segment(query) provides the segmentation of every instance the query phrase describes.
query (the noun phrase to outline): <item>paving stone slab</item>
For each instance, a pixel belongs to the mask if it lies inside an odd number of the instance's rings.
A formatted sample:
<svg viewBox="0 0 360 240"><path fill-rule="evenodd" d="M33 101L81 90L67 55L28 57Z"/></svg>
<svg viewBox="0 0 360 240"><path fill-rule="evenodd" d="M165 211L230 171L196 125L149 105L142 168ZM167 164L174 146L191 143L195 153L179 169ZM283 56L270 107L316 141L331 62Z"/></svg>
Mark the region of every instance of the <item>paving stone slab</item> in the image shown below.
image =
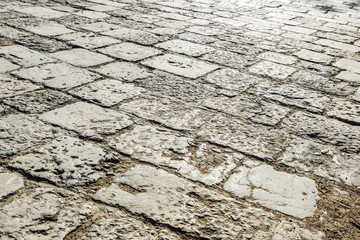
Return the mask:
<svg viewBox="0 0 360 240"><path fill-rule="evenodd" d="M82 17L86 17L92 19L102 19L110 17L108 14L103 13L94 11L80 10L81 11L76 11L72 13L74 14Z"/></svg>
<svg viewBox="0 0 360 240"><path fill-rule="evenodd" d="M76 45L88 49L93 49L97 48L102 47L120 42L120 40L105 36L98 36L91 33L77 32L75 33L65 34L58 37L58 39L60 39L66 41L70 44Z"/></svg>
<svg viewBox="0 0 360 240"><path fill-rule="evenodd" d="M132 43L124 42L126 43L122 43L110 46L100 49L97 50L100 52L109 55L113 57L122 59L130 61L136 61L144 59L161 53L163 52L154 48L148 47Z"/></svg>
<svg viewBox="0 0 360 240"><path fill-rule="evenodd" d="M209 44L214 42L218 39L211 37L202 35L189 32L184 32L186 33L179 34L178 37L183 40L189 41L200 44Z"/></svg>
<svg viewBox="0 0 360 240"><path fill-rule="evenodd" d="M2 102L22 112L34 114L38 113L42 113L51 109L62 105L68 103L73 99L71 97L63 93L55 91L49 90L39 90L41 91L36 91L19 95L4 99Z"/></svg>
<svg viewBox="0 0 360 240"><path fill-rule="evenodd" d="M100 68L92 69L95 71L101 74L121 80L132 82L137 79L142 79L147 77L151 75L149 71L144 68L142 68L137 65L133 63L125 62L116 62L105 65L98 67Z"/></svg>
<svg viewBox="0 0 360 240"><path fill-rule="evenodd" d="M40 115L40 119L44 121L52 124L57 125L68 130L74 131L85 137L101 140L103 135L109 135L114 134L124 128L129 126L133 123L128 116L124 114L110 109L106 109L95 105L82 102L78 102L73 104L72 104ZM57 117L61 115L61 118Z"/></svg>
<svg viewBox="0 0 360 240"><path fill-rule="evenodd" d="M193 26L186 29L186 30L193 33L201 34L207 36L213 36L222 35L226 33L226 31L222 29L217 28L213 28L205 26Z"/></svg>
<svg viewBox="0 0 360 240"><path fill-rule="evenodd" d="M58 51L70 49L71 47L64 42L56 40L51 38L47 38L37 35L32 35L27 37L16 40L18 41L16 42L27 47L33 50L34 50L42 52L50 52L50 53Z"/></svg>
<svg viewBox="0 0 360 240"><path fill-rule="evenodd" d="M109 31L105 31L101 33L101 34L128 41L129 41L145 45L152 45L156 43L168 40L168 38L164 36L160 36L155 34L140 30L137 30L129 28L117 28L119 29Z"/></svg>
<svg viewBox="0 0 360 240"><path fill-rule="evenodd" d="M18 190L24 187L24 183L21 177L18 175L14 173L1 173L0 171L0 200L1 200L9 195L14 193Z"/></svg>
<svg viewBox="0 0 360 240"><path fill-rule="evenodd" d="M250 73L251 72L258 75L269 77L276 80L283 80L295 72L296 72L296 68L291 67L271 62L267 61L263 61L249 68Z"/></svg>
<svg viewBox="0 0 360 240"><path fill-rule="evenodd" d="M53 18L57 18L70 15L68 13L52 10L53 9L37 6L33 7L17 8L16 7L16 11L23 13L25 13L31 15L35 17L44 18L48 19Z"/></svg>
<svg viewBox="0 0 360 240"><path fill-rule="evenodd" d="M327 179L346 183L344 184L360 186L360 156L353 154L348 154L341 152L334 147L317 143L305 139L297 138L290 142L283 155L277 160L281 163L287 166L298 168L305 172L309 172Z"/></svg>
<svg viewBox="0 0 360 240"><path fill-rule="evenodd" d="M100 190L94 195L93 199L118 207L122 207L136 214L142 214L155 221L166 224L181 230L186 233L208 239L235 239L246 234L252 235L259 229L263 229L268 232L274 223L274 215L258 208L254 208L246 205L238 205L230 199L209 190L203 187L198 186L176 176L149 166L140 165L131 169L123 175L118 177L109 187L105 187ZM117 186L122 184L127 185L133 188L137 193L130 193ZM206 199L211 201L200 201Z"/></svg>
<svg viewBox="0 0 360 240"><path fill-rule="evenodd" d="M27 92L36 90L41 88L38 86L33 84L26 81L23 81L17 80L11 77L6 75L0 74L0 98L6 98L17 95Z"/></svg>
<svg viewBox="0 0 360 240"><path fill-rule="evenodd" d="M215 50L214 48L206 46L207 45L202 45L181 40L171 40L166 42L165 42L154 45L157 47L169 50L175 52L180 53L191 56L196 57Z"/></svg>
<svg viewBox="0 0 360 240"><path fill-rule="evenodd" d="M351 52L352 53L356 53L360 51L360 47L349 44L343 43L336 41L325 39L320 39L313 43L318 44L324 46L326 46L332 48L339 49L343 51Z"/></svg>
<svg viewBox="0 0 360 240"><path fill-rule="evenodd" d="M329 107L329 109L327 113L328 116L337 118L340 120L342 120L350 123L359 125L360 123L360 104L355 102L339 99L334 99L333 103Z"/></svg>
<svg viewBox="0 0 360 240"><path fill-rule="evenodd" d="M240 95L235 97L228 97L224 96L209 98L202 103L205 107L217 110L234 116L244 120L249 120L255 123L261 123L261 124L274 126L280 122L290 111L290 109L276 104L267 102L257 98L245 95Z"/></svg>
<svg viewBox="0 0 360 240"><path fill-rule="evenodd" d="M225 190L241 198L252 196L253 200L261 205L301 219L312 216L317 207L316 203L319 198L316 183L312 180L305 177L301 177L283 172L276 171L269 165L258 162L249 161L246 165L239 168L236 173L233 174L224 185Z"/></svg>
<svg viewBox="0 0 360 240"><path fill-rule="evenodd" d="M32 176L45 179L59 186L73 187L74 186L83 186L95 182L105 174L101 170L101 164L106 161L108 156L106 151L99 147L91 143L86 142L76 138L67 136L63 136L54 139L53 141L36 149L34 154L29 154L13 158L8 165L13 168L20 169Z"/></svg>
<svg viewBox="0 0 360 240"><path fill-rule="evenodd" d="M339 69L335 67L329 66L327 64L327 66L320 64L315 63L307 61L301 61L303 60L299 61L295 64L295 67L302 69L304 69L311 72L330 77L338 73L339 71Z"/></svg>
<svg viewBox="0 0 360 240"><path fill-rule="evenodd" d="M184 102L176 100L172 100L165 98L153 97L139 98L132 101L125 103L119 105L119 110L125 111L136 115L140 117L158 122L167 126L174 129L185 130L193 130L198 128L206 122L212 117L212 113L211 113L199 108L196 108Z"/></svg>
<svg viewBox="0 0 360 240"><path fill-rule="evenodd" d="M147 90L143 89L145 88L137 87L133 84L125 83L115 80L102 80L82 86L69 91L70 94L74 95L93 103L103 105L101 106L109 107L117 104L124 100L129 99L141 94Z"/></svg>
<svg viewBox="0 0 360 240"><path fill-rule="evenodd" d="M202 126L198 134L206 140L218 144L230 147L244 153L256 156L257 157L272 160L276 154L280 153L288 140L289 136L286 132L268 127L258 124L252 124L236 118L219 114L213 118Z"/></svg>
<svg viewBox="0 0 360 240"><path fill-rule="evenodd" d="M113 59L101 54L92 52L88 50L82 49L78 48L80 49L74 49L56 52L51 54L54 57L61 60L69 63L76 66L85 67L89 67L102 64L113 61L115 59Z"/></svg>
<svg viewBox="0 0 360 240"><path fill-rule="evenodd" d="M341 72L337 75L336 76L337 79L339 79L355 84L360 85L360 74L355 73L347 71L343 71Z"/></svg>
<svg viewBox="0 0 360 240"><path fill-rule="evenodd" d="M286 65L290 65L295 63L298 60L295 57L286 55L273 52L267 52L260 54L258 57L265 60L271 61L282 64Z"/></svg>
<svg viewBox="0 0 360 240"><path fill-rule="evenodd" d="M161 128L157 128L150 126L137 126L131 131L121 135L111 140L110 146L118 151L130 156L131 158L161 166L166 166L174 169L183 176L192 180L201 182L207 185L212 185L217 184L224 180L243 158L241 154L206 143L196 143L194 138L181 136L177 133Z"/></svg>
<svg viewBox="0 0 360 240"><path fill-rule="evenodd" d="M166 19L168 20L163 20L155 22L154 24L161 27L164 27L176 29L180 29L182 30L192 25L190 22L174 20L172 20Z"/></svg>
<svg viewBox="0 0 360 240"><path fill-rule="evenodd" d="M30 148L40 144L54 137L53 129L49 126L39 121L21 114L12 114L5 116L0 119L0 158L2 158L13 155L19 152Z"/></svg>
<svg viewBox="0 0 360 240"><path fill-rule="evenodd" d="M360 102L360 89L359 87L353 96L353 100L358 101L356 102Z"/></svg>
<svg viewBox="0 0 360 240"><path fill-rule="evenodd" d="M32 32L39 35L50 37L74 32L74 31L62 25L52 22L49 22L45 23L33 26L30 25L30 26L25 27L25 30Z"/></svg>
<svg viewBox="0 0 360 240"><path fill-rule="evenodd" d="M301 136L306 136L314 138L323 143L330 144L337 146L340 150L351 153L355 153L359 152L360 148L360 127L347 124L334 119L327 118L323 116L312 114L305 113L301 112L297 112L291 116L283 121L282 127L293 134Z"/></svg>
<svg viewBox="0 0 360 240"><path fill-rule="evenodd" d="M348 59L341 59L335 63L334 66L339 67L339 68L347 70L354 73L359 73L360 75L360 62Z"/></svg>
<svg viewBox="0 0 360 240"><path fill-rule="evenodd" d="M6 58L15 63L22 66L27 67L35 66L41 64L53 62L55 61L54 59L50 58L43 54L29 49L25 47L18 45L11 45L13 46L8 46L0 47L0 55L2 55Z"/></svg>
<svg viewBox="0 0 360 240"><path fill-rule="evenodd" d="M253 86L259 82L263 80L261 79L256 77L245 73L241 73L240 71L233 69L221 69L213 72L207 75L204 79L205 81L213 84L219 87L229 90L238 91L242 92Z"/></svg>
<svg viewBox="0 0 360 240"><path fill-rule="evenodd" d="M304 49L301 50L293 54L302 59L318 63L326 64L330 64L333 60L334 58L328 55L312 51Z"/></svg>
<svg viewBox="0 0 360 240"><path fill-rule="evenodd" d="M253 57L232 52L220 50L216 50L216 51L206 54L200 57L203 60L209 61L218 64L234 68L243 69L244 69L257 62Z"/></svg>
<svg viewBox="0 0 360 240"><path fill-rule="evenodd" d="M343 95L348 95L354 92L355 90L352 86L347 83L343 82L338 83L330 80L329 78L325 77L306 71L299 71L292 76L291 80L301 86L326 93L336 95L342 96Z"/></svg>
<svg viewBox="0 0 360 240"><path fill-rule="evenodd" d="M61 240L65 238L67 234L79 227L84 223L94 207L88 203L82 203L71 199L71 195L64 196L65 194L55 189L38 187L26 191L16 199L0 208L0 232L4 240L17 239L34 239L45 240L50 238L56 240Z"/></svg>
<svg viewBox="0 0 360 240"><path fill-rule="evenodd" d="M19 66L15 64L14 64L7 60L2 58L0 58L0 74L3 73L15 70L19 68Z"/></svg>
<svg viewBox="0 0 360 240"><path fill-rule="evenodd" d="M94 23L85 24L81 26L80 27L80 28L86 30L96 32L100 32L109 31L121 28L118 25L114 24L112 24L104 22L96 22Z"/></svg>
<svg viewBox="0 0 360 240"><path fill-rule="evenodd" d="M323 112L331 100L326 96L318 92L310 90L305 89L295 84L279 84L267 82L261 82L252 93L259 96L279 102L286 105L293 106L305 109L312 112L319 113Z"/></svg>
<svg viewBox="0 0 360 240"><path fill-rule="evenodd" d="M148 66L169 72L178 75L195 79L201 76L218 68L218 66L200 61L190 58L178 55L168 54L164 54L166 55L159 56L144 60L141 63Z"/></svg>
<svg viewBox="0 0 360 240"><path fill-rule="evenodd" d="M14 74L22 78L29 79L37 83L42 83L46 86L53 88L59 89L63 89L72 88L95 80L101 77L100 75L87 71L87 70L61 63L52 64L48 64L31 68L18 70Z"/></svg>

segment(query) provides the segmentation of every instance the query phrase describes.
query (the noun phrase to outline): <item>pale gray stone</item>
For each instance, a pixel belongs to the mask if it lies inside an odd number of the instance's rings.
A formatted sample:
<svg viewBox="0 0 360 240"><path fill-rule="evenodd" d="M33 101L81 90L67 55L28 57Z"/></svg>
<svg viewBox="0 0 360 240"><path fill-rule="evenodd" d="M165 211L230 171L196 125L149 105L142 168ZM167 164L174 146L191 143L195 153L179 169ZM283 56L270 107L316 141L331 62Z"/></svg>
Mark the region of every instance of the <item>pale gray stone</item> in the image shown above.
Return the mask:
<svg viewBox="0 0 360 240"><path fill-rule="evenodd" d="M334 58L328 55L312 51L304 49L301 50L293 54L302 59L303 59L314 62L325 64L330 64L333 60Z"/></svg>
<svg viewBox="0 0 360 240"><path fill-rule="evenodd" d="M282 164L300 169L305 172L310 172L327 179L346 183L344 184L360 186L360 155L342 153L334 147L316 143L308 140L297 138L290 142L289 147L288 146L282 156L278 159Z"/></svg>
<svg viewBox="0 0 360 240"><path fill-rule="evenodd" d="M343 51L351 52L352 53L356 53L360 51L360 47L350 44L343 43L336 41L334 41L326 39L321 39L314 42L316 44L342 50Z"/></svg>
<svg viewBox="0 0 360 240"><path fill-rule="evenodd" d="M34 7L16 8L15 10L19 12L29 14L35 17L50 19L51 18L57 18L70 15L67 13L59 11L52 10L52 9L39 6L36 6Z"/></svg>
<svg viewBox="0 0 360 240"><path fill-rule="evenodd" d="M112 184L108 187L103 188L94 195L93 199L118 207L122 207L136 214L142 214L158 222L163 223L182 230L184 232L208 239L236 239L245 234L253 234L259 229L271 229L274 224L274 215L261 209L248 206L244 204L238 204L232 200L205 188L194 184L162 170L158 170L150 166L138 165L131 169L120 177ZM134 189L136 193L125 191L117 186L122 184L127 185ZM209 230L205 233L201 230L205 228ZM207 204L200 200L207 200Z"/></svg>
<svg viewBox="0 0 360 240"><path fill-rule="evenodd" d="M327 113L328 116L337 118L340 120L348 122L354 124L360 124L360 104L355 102L345 100L341 99L334 99L333 103L329 107L329 109Z"/></svg>
<svg viewBox="0 0 360 240"><path fill-rule="evenodd" d="M243 158L241 154L225 149L217 147L204 143L197 144L193 138L188 137L184 137L174 132L161 128L157 128L149 126L136 126L133 130L114 138L110 143L111 147L133 158L144 162L148 162L160 166L166 166L174 169L183 176L192 180L201 182L207 185L212 185L217 184L224 180Z"/></svg>
<svg viewBox="0 0 360 240"><path fill-rule="evenodd" d="M360 62L348 59L340 59L334 64L333 65L342 69L343 69L347 70L351 72L360 74Z"/></svg>
<svg viewBox="0 0 360 240"><path fill-rule="evenodd" d="M233 117L230 117L219 114L213 118L202 126L198 134L207 140L214 143L231 147L241 152L256 156L257 157L272 160L276 154L280 153L285 145L287 140L289 137L287 133L281 130L275 129L257 124L252 124Z"/></svg>
<svg viewBox="0 0 360 240"><path fill-rule="evenodd" d="M337 76L336 74L336 78L352 83L356 84L360 84L360 74L355 73L347 71L344 71L340 72Z"/></svg>
<svg viewBox="0 0 360 240"><path fill-rule="evenodd" d="M272 78L276 80L283 80L296 71L296 69L295 68L279 64L267 61L263 61L259 63L254 65L249 68L249 71L255 74Z"/></svg>
<svg viewBox="0 0 360 240"><path fill-rule="evenodd" d="M164 98L154 97L149 97L145 98L139 98L129 102L120 104L119 109L136 115L142 118L149 119L160 123L171 128L182 130L193 130L198 128L206 122L212 117L211 113L199 108L196 108L191 105L181 101L176 100L172 100Z"/></svg>
<svg viewBox="0 0 360 240"><path fill-rule="evenodd" d="M28 149L46 141L54 137L54 134L51 128L40 121L25 116L21 114L12 114L4 117L0 118L0 158L13 155L21 151Z"/></svg>
<svg viewBox="0 0 360 240"><path fill-rule="evenodd" d="M62 25L58 24L54 22L48 22L40 24L33 26L29 26L25 27L25 30L35 33L39 35L50 37L58 35L70 33L74 32L74 31Z"/></svg>
<svg viewBox="0 0 360 240"><path fill-rule="evenodd" d="M112 24L104 22L96 22L94 23L86 24L79 27L82 29L94 32L100 32L109 31L122 28L115 24Z"/></svg>
<svg viewBox="0 0 360 240"><path fill-rule="evenodd" d="M128 41L133 42L134 42L145 45L152 45L159 42L167 40L167 37L155 35L155 34L149 32L127 28L120 28L118 27L117 29L109 31L102 32L101 34Z"/></svg>
<svg viewBox="0 0 360 240"><path fill-rule="evenodd" d="M87 100L96 104L97 103L103 106L109 107L117 104L124 100L129 99L142 93L146 91L144 88L137 87L133 84L123 83L117 80L101 80L87 85L76 88L68 92L71 94Z"/></svg>
<svg viewBox="0 0 360 240"><path fill-rule="evenodd" d="M239 96L230 98L230 97L223 96L210 98L204 101L203 104L206 107L220 111L237 117L241 119L248 120L256 123L260 123L266 125L275 125L279 123L290 111L290 109L273 103L266 102L260 99L251 96L241 95Z"/></svg>
<svg viewBox="0 0 360 240"><path fill-rule="evenodd" d="M210 64L190 58L178 55L168 54L163 55L155 57L142 61L142 64L155 68L179 75L195 79L201 76L218 68L217 65Z"/></svg>
<svg viewBox="0 0 360 240"><path fill-rule="evenodd" d="M195 33L200 34L207 36L213 36L225 34L226 32L225 30L217 28L213 28L204 26L193 26L186 29L187 31Z"/></svg>
<svg viewBox="0 0 360 240"><path fill-rule="evenodd" d="M360 102L360 89L359 87L353 96L353 99L358 102Z"/></svg>
<svg viewBox="0 0 360 240"><path fill-rule="evenodd" d="M5 75L0 74L0 98L6 98L17 95L22 94L26 92L33 91L39 89L40 87L26 81L21 81Z"/></svg>
<svg viewBox="0 0 360 240"><path fill-rule="evenodd" d="M187 27L191 26L192 24L188 22L184 21L172 20L166 19L168 20L163 20L155 22L154 24L161 27L164 27L176 29L185 29Z"/></svg>
<svg viewBox="0 0 360 240"><path fill-rule="evenodd" d="M90 204L72 200L73 196L64 193L55 189L37 187L28 190L8 204L5 204L0 210L0 233L3 240L20 239L32 239L45 240L49 239L60 240L64 239L66 235L73 231L84 223L94 207Z"/></svg>
<svg viewBox="0 0 360 240"><path fill-rule="evenodd" d="M329 77L330 77L338 73L339 69L338 68L327 65L320 64L307 61L299 60L295 65L295 67L307 70L308 71L322 75Z"/></svg>
<svg viewBox="0 0 360 240"><path fill-rule="evenodd" d="M66 64L62 63L57 63L53 64L48 64L30 68L18 70L14 74L22 78L29 79L33 81L38 83L42 83L46 86L53 88L60 89L66 89L75 87L95 80L101 77L98 74L90 72L86 70Z"/></svg>
<svg viewBox="0 0 360 240"><path fill-rule="evenodd" d="M271 61L282 64L286 65L290 65L296 62L297 60L295 57L282 54L273 52L266 52L261 54L257 57L264 59L265 60Z"/></svg>
<svg viewBox="0 0 360 240"><path fill-rule="evenodd" d="M19 66L15 64L14 64L9 61L5 59L0 58L0 73L3 73L11 71L19 68Z"/></svg>
<svg viewBox="0 0 360 240"><path fill-rule="evenodd" d="M239 69L243 69L248 67L258 61L253 56L240 54L233 52L221 50L217 50L212 52L211 52L202 56L201 57L202 60L210 61L211 62L222 65L230 67Z"/></svg>
<svg viewBox="0 0 360 240"><path fill-rule="evenodd" d="M288 31L300 33L305 34L312 34L316 32L317 31L312 29L306 28L295 26L288 26L288 25L284 27L281 29Z"/></svg>
<svg viewBox="0 0 360 240"><path fill-rule="evenodd" d="M9 195L14 193L18 190L24 187L24 183L21 177L20 178L17 174L11 173L0 173L0 200Z"/></svg>
<svg viewBox="0 0 360 240"><path fill-rule="evenodd" d="M320 93L310 90L305 89L295 84L278 84L266 82L263 82L258 85L253 94L269 99L280 102L280 103L305 109L312 112L319 113L323 112L328 103L330 103L330 99L324 95Z"/></svg>
<svg viewBox="0 0 360 240"><path fill-rule="evenodd" d="M92 52L87 50L78 48L79 49L74 49L56 52L51 54L54 57L61 60L69 63L76 66L85 67L89 67L109 62L115 60L113 59L101 54Z"/></svg>
<svg viewBox="0 0 360 240"><path fill-rule="evenodd" d="M13 46L8 46L0 47L0 55L4 55L4 57L19 65L26 67L36 66L37 65L52 62L56 61L55 60L46 56L46 55L40 53L19 45L11 45Z"/></svg>
<svg viewBox="0 0 360 240"><path fill-rule="evenodd" d="M157 47L169 50L174 52L181 53L187 55L196 57L215 50L214 48L203 45L198 44L176 39L177 40L172 40L154 45Z"/></svg>
<svg viewBox="0 0 360 240"><path fill-rule="evenodd" d="M351 153L357 153L360 149L360 127L356 126L352 126L334 119L327 118L323 116L312 114L305 113L301 112L297 112L291 116L287 119L283 120L282 127L293 134L301 136L308 136L319 140L319 141L337 146L343 151Z"/></svg>
<svg viewBox="0 0 360 240"><path fill-rule="evenodd" d="M272 236L272 240L322 240L325 234L323 232L317 231L317 232L309 230L299 226L299 224L293 221L288 221L282 220L278 225L275 230L273 235ZM257 240L261 240L264 238L260 238Z"/></svg>
<svg viewBox="0 0 360 240"><path fill-rule="evenodd" d="M76 32L77 33L72 33L63 35L58 37L58 39L64 40L71 44L83 47L88 49L92 49L102 47L120 42L120 40L105 36L98 36L92 33Z"/></svg>
<svg viewBox="0 0 360 240"><path fill-rule="evenodd" d="M128 116L122 113L109 109L105 109L96 105L86 103L82 102L78 102L40 115L40 120L42 120L69 130L75 131L81 135L87 137L94 139L102 139L102 135L110 135L115 133L124 128L129 126L133 123Z"/></svg>
<svg viewBox="0 0 360 240"><path fill-rule="evenodd" d="M100 52L109 55L116 58L124 59L130 61L136 61L156 55L160 54L162 52L161 51L154 48L142 46L137 44L125 42L126 43L122 43L110 46L103 48L97 50Z"/></svg>
<svg viewBox="0 0 360 240"><path fill-rule="evenodd" d="M253 199L252 201L259 203L263 206L301 219L312 216L317 207L316 203L319 198L315 182L309 178L301 177L283 172L276 171L270 165L257 163L251 163L257 166L247 167L240 167L237 173L234 173L224 185L225 190L239 197L248 197L251 195Z"/></svg>
<svg viewBox="0 0 360 240"><path fill-rule="evenodd" d="M56 185L69 187L74 186L82 186L96 181L104 175L100 170L102 162L106 161L107 153L101 148L91 143L89 143L73 137L64 136L56 138L51 142L36 149L35 153L13 158L9 164L13 168L20 169L32 176L42 178L54 183Z"/></svg>
<svg viewBox="0 0 360 240"><path fill-rule="evenodd" d="M150 76L150 73L144 68L142 68L137 65L133 63L125 62L114 62L116 63L111 63L100 67L93 70L101 74L121 80L129 81L132 82L137 79L141 79Z"/></svg>
<svg viewBox="0 0 360 240"><path fill-rule="evenodd" d="M109 15L101 12L91 11L83 10L79 10L81 11L77 11L73 12L73 14L83 17L84 17L92 19L101 19L110 17Z"/></svg>

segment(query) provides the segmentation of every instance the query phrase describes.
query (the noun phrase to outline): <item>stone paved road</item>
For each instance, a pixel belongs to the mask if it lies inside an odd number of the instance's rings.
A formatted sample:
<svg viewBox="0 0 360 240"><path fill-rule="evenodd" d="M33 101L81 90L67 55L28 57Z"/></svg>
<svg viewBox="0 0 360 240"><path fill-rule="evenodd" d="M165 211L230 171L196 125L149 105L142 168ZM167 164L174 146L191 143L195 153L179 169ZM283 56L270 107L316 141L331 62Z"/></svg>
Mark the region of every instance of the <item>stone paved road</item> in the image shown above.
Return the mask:
<svg viewBox="0 0 360 240"><path fill-rule="evenodd" d="M240 239L275 240L360 239L360 2L356 0L277 0L40 0L1 0L0 5L0 240L117 239L154 240L211 239Z"/></svg>

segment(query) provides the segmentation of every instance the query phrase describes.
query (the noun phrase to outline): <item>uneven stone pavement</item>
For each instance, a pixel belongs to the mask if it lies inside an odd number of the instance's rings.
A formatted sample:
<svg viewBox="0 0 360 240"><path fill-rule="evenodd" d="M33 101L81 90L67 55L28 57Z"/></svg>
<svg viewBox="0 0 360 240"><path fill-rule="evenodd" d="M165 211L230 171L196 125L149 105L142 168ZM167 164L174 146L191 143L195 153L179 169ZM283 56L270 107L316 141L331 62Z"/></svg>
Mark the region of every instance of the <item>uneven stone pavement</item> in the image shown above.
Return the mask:
<svg viewBox="0 0 360 240"><path fill-rule="evenodd" d="M360 2L355 0L296 0L172 0L1 0L0 5L0 239L55 239L73 240L98 239L172 240L189 239L238 239L277 240L360 239Z"/></svg>

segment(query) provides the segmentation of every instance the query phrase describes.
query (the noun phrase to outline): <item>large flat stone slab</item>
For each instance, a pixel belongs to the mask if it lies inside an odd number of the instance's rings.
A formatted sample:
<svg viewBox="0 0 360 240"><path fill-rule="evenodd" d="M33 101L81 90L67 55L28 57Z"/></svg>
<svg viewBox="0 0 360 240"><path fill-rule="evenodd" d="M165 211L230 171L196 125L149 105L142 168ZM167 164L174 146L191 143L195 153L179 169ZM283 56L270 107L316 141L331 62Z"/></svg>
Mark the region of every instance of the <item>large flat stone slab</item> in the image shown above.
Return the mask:
<svg viewBox="0 0 360 240"><path fill-rule="evenodd" d="M341 99L335 99L335 101L329 107L329 109L327 113L328 116L337 118L338 119L352 124L359 125L360 123L360 103L358 103Z"/></svg>
<svg viewBox="0 0 360 240"><path fill-rule="evenodd" d="M17 80L12 77L5 75L0 74L0 98L6 98L17 95L22 94L26 92L33 91L39 89L40 87L31 83L27 81L23 81Z"/></svg>
<svg viewBox="0 0 360 240"><path fill-rule="evenodd" d="M171 40L166 42L165 42L154 45L157 47L169 50L175 52L191 56L196 57L215 50L214 48L204 45L197 44L182 40Z"/></svg>
<svg viewBox="0 0 360 240"><path fill-rule="evenodd" d="M67 28L63 25L52 22L46 22L48 23L43 23L38 25L30 26L25 27L26 30L42 36L45 36L50 37L65 34L74 32L74 31L68 28Z"/></svg>
<svg viewBox="0 0 360 240"><path fill-rule="evenodd" d="M131 82L137 79L141 79L150 76L150 73L144 68L142 68L137 65L133 63L125 62L114 62L116 63L112 63L93 69L93 70L99 73L116 79L123 80Z"/></svg>
<svg viewBox="0 0 360 240"><path fill-rule="evenodd" d="M161 36L151 33L145 31L128 28L120 28L118 27L114 30L109 31L103 30L101 34L128 41L138 43L144 45L152 45L159 42L167 40L167 37Z"/></svg>
<svg viewBox="0 0 360 240"><path fill-rule="evenodd" d="M14 64L9 61L5 59L0 58L0 73L3 73L11 71L19 68L19 66L15 64Z"/></svg>
<svg viewBox="0 0 360 240"><path fill-rule="evenodd" d="M24 187L24 183L21 177L16 174L12 173L1 173L0 171L0 200L9 195L14 193L18 190Z"/></svg>
<svg viewBox="0 0 360 240"><path fill-rule="evenodd" d="M50 9L45 7L36 6L34 7L30 7L18 8L14 9L19 12L24 13L31 15L35 17L43 18L47 19L56 18L67 16L70 14L68 13L62 12Z"/></svg>
<svg viewBox="0 0 360 240"><path fill-rule="evenodd" d="M89 67L109 62L115 60L111 58L101 54L92 52L88 50L78 48L76 49L66 50L53 53L52 52L52 56L56 58L69 63L76 66L85 67Z"/></svg>
<svg viewBox="0 0 360 240"><path fill-rule="evenodd" d="M65 34L58 37L56 38L66 41L71 44L75 45L88 49L92 49L102 47L120 42L120 40L105 36L97 36L96 34L90 33L78 32L74 32L76 33Z"/></svg>
<svg viewBox="0 0 360 240"><path fill-rule="evenodd" d="M263 61L249 68L250 73L251 72L262 76L269 77L276 80L283 80L287 78L289 76L296 71L296 69L292 67L287 66L272 62L268 61Z"/></svg>

